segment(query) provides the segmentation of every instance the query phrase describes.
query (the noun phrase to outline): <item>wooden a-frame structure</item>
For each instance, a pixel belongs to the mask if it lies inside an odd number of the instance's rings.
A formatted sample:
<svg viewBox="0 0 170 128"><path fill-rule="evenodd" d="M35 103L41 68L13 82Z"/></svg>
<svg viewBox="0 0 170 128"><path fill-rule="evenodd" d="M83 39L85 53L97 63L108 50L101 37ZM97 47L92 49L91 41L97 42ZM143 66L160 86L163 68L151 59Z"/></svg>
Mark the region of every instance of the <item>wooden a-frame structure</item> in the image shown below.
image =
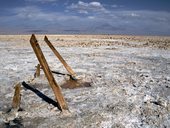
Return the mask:
<svg viewBox="0 0 170 128"><path fill-rule="evenodd" d="M38 66L37 64L37 69L35 75L34 73L34 77L36 77L40 76L40 67L42 67L42 68L49 83L49 84L53 91L55 96L55 98L57 101L59 106L58 106L61 111L68 110L68 107L66 102L61 91L61 89L59 85L57 83L53 75L51 70L50 69L48 64L43 53L37 40L34 34L33 33L30 39L30 43L34 51L39 62ZM64 66L68 72L71 79L75 81L77 80L76 78L76 74L72 69L66 62L60 54L55 48L52 44L48 39L46 35L44 38L44 40L54 53L60 61ZM22 85L18 84L15 86L15 90L12 103L12 108L17 109L19 109L20 105L21 98L20 94L21 86Z"/></svg>

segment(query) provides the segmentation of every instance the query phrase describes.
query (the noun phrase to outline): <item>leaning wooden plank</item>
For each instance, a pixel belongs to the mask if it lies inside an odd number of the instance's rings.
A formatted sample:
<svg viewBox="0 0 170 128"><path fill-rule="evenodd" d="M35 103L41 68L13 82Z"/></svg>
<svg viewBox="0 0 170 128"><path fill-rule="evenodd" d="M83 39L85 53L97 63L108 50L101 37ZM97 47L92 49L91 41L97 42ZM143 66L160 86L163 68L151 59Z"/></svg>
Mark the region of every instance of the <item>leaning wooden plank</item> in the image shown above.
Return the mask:
<svg viewBox="0 0 170 128"><path fill-rule="evenodd" d="M55 48L52 44L48 39L46 35L44 38L44 40L51 49L61 62L69 73L70 73L71 76L74 77L76 76L76 74L72 69L66 62L60 54Z"/></svg>
<svg viewBox="0 0 170 128"><path fill-rule="evenodd" d="M55 95L57 102L58 100L59 106L60 106L62 111L64 110L68 110L68 107L62 94L61 91L60 87L59 87L54 78L51 71L50 70L50 69L44 55L42 52L42 51L34 34L33 34L30 40L31 45L39 61L40 65L41 65L44 72L46 76L53 91Z"/></svg>
<svg viewBox="0 0 170 128"><path fill-rule="evenodd" d="M21 84L19 83L15 85L15 90L12 103L12 108L15 109L19 109L20 107L21 97L20 92L21 88Z"/></svg>

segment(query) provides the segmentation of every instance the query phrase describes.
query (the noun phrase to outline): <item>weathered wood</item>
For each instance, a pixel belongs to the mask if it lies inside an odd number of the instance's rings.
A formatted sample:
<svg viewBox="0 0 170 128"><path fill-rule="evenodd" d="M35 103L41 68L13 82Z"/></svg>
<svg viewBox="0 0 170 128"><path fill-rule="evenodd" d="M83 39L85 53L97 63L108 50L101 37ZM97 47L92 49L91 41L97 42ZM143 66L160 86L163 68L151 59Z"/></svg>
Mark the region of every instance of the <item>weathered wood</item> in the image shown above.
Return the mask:
<svg viewBox="0 0 170 128"><path fill-rule="evenodd" d="M55 95L56 100L58 101L59 105L60 106L62 111L64 110L68 110L68 107L62 94L61 91L60 87L59 87L54 78L50 69L43 53L42 52L42 51L34 34L31 37L30 42L33 49L39 61L40 65L41 65L44 72L46 76L53 91Z"/></svg>
<svg viewBox="0 0 170 128"><path fill-rule="evenodd" d="M62 64L63 64L66 69L70 74L71 76L75 77L76 75L76 74L72 69L66 62L60 54L55 48L52 44L48 39L46 35L44 38L44 40L54 53L58 58Z"/></svg>
<svg viewBox="0 0 170 128"><path fill-rule="evenodd" d="M35 78L40 76L40 65L39 63L36 67L36 71L34 75L34 79Z"/></svg>
<svg viewBox="0 0 170 128"><path fill-rule="evenodd" d="M15 109L19 109L20 107L21 97L20 92L21 88L21 84L19 83L15 85L15 90L12 103L12 108Z"/></svg>

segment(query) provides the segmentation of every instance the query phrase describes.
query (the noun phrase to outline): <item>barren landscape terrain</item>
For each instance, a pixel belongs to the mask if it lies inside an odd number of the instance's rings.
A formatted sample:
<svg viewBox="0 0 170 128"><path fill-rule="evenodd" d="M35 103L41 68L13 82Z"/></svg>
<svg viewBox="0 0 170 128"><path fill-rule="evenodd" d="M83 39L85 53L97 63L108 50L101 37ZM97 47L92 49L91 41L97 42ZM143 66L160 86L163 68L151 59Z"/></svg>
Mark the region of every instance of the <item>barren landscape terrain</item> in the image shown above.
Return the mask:
<svg viewBox="0 0 170 128"><path fill-rule="evenodd" d="M32 87L37 89L47 96L55 100L54 95L42 70L40 77L35 78L32 82L38 61L29 42L31 35L1 35L0 38L0 108L0 128L10 127L39 128L170 128L170 37L146 36L130 36L108 35L47 35L49 39L67 62L78 75L78 76L91 83L91 87L83 87L71 89L62 88L62 92L69 108L70 114L62 114L55 106L44 101L33 92L26 88L22 87L21 98L21 105L22 111L15 111L6 112L11 108L12 98L14 94L14 86L16 83L24 81ZM39 43L48 62L51 69L62 73L67 73L66 70L43 40L45 35L36 35ZM62 85L67 78L65 76L54 74L56 80L58 85Z"/></svg>

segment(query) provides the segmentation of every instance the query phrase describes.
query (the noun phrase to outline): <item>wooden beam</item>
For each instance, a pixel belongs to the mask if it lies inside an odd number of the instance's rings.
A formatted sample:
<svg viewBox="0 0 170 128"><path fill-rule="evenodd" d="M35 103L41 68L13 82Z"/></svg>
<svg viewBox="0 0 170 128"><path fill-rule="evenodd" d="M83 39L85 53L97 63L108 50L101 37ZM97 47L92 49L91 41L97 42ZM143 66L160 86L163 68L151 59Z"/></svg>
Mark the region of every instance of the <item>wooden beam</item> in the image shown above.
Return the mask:
<svg viewBox="0 0 170 128"><path fill-rule="evenodd" d="M34 79L35 78L40 76L40 65L39 63L36 67L36 71L34 75Z"/></svg>
<svg viewBox="0 0 170 128"><path fill-rule="evenodd" d="M56 82L49 67L44 55L40 47L36 38L34 34L32 34L30 41L32 47L39 61L40 65L41 65L44 72L53 91L55 95L56 100L58 101L59 105L60 106L62 111L64 110L68 110L68 107L64 98L61 92L61 90L57 83Z"/></svg>
<svg viewBox="0 0 170 128"><path fill-rule="evenodd" d="M64 66L69 73L72 77L76 77L76 74L72 69L66 62L60 54L55 48L52 44L48 39L46 35L44 38L44 40L54 53L60 61Z"/></svg>
<svg viewBox="0 0 170 128"><path fill-rule="evenodd" d="M20 107L21 97L20 92L21 88L21 84L19 83L15 85L15 90L12 103L12 108L15 109L19 109Z"/></svg>

